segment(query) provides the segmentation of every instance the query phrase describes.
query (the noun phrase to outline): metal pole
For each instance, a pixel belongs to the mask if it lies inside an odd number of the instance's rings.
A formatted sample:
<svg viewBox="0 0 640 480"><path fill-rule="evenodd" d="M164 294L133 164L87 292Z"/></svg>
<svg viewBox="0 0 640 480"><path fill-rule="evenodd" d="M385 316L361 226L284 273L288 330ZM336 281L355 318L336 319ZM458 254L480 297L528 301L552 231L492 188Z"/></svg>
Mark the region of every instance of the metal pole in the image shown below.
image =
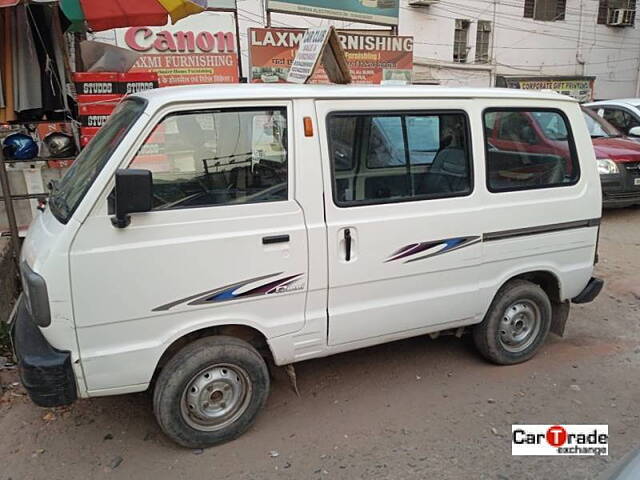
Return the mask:
<svg viewBox="0 0 640 480"><path fill-rule="evenodd" d="M489 61L492 68L489 74L490 76L490 87L495 87L497 82L497 64L495 43L496 41L496 33L497 27L496 23L497 13L497 8L498 0L494 0L493 5L493 15L491 27L491 36L490 57Z"/></svg>
<svg viewBox="0 0 640 480"><path fill-rule="evenodd" d="M235 29L236 35L236 49L237 47L238 64L239 80L242 84L243 73L242 62L241 45L240 36L239 19L238 12L237 7L234 12Z"/></svg>
<svg viewBox="0 0 640 480"><path fill-rule="evenodd" d="M13 255L15 263L19 266L19 253L20 249L19 240L19 235L13 202L11 195L4 156L1 148L0 151L0 185L2 189L4 200L5 209L9 223L11 237L13 249Z"/></svg>

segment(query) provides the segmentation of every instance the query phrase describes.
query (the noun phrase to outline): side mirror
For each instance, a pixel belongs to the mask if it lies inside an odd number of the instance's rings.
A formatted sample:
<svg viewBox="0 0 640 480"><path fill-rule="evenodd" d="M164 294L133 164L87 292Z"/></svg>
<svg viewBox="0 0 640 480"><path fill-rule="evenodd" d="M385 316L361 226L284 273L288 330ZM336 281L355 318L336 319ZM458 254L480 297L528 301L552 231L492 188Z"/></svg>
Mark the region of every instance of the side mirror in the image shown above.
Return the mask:
<svg viewBox="0 0 640 480"><path fill-rule="evenodd" d="M130 224L130 213L146 212L151 210L153 205L152 180L152 174L149 170L133 169L120 169L116 171L115 202L115 215L111 220L113 225L117 228L125 228Z"/></svg>
<svg viewBox="0 0 640 480"><path fill-rule="evenodd" d="M638 126L631 128L629 131L629 136L634 137L640 137L640 126Z"/></svg>

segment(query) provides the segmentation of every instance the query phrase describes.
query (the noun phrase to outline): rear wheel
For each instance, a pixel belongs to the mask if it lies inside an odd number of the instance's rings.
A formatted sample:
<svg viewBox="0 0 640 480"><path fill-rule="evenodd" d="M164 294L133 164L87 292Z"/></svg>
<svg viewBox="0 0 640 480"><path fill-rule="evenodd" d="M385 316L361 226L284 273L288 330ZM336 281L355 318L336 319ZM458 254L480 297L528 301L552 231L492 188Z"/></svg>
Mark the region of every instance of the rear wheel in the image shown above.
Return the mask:
<svg viewBox="0 0 640 480"><path fill-rule="evenodd" d="M498 291L483 321L474 327L473 336L477 348L483 356L494 363L507 365L520 363L528 360L535 355L547 337L550 327L552 315L552 306L546 293L538 285L522 280L514 280L507 284Z"/></svg>
<svg viewBox="0 0 640 480"><path fill-rule="evenodd" d="M266 401L269 390L269 375L265 361L253 347L244 341L231 337L218 336L200 339L184 347L164 366L157 380L154 392L154 411L159 424L164 432L177 443L188 448L205 448L234 439L246 431L253 423L259 411Z"/></svg>

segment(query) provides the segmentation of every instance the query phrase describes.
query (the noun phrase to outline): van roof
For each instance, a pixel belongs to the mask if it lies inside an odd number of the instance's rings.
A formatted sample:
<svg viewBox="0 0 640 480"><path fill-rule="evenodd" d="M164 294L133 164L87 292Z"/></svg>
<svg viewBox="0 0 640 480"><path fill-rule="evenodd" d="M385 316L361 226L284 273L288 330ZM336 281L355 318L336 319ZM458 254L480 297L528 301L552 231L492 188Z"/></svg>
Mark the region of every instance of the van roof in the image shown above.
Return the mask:
<svg viewBox="0 0 640 480"><path fill-rule="evenodd" d="M281 99L313 98L318 99L386 98L413 98L417 97L432 98L488 98L533 99L577 102L573 98L553 92L498 88L455 88L435 86L409 85L405 86L357 85L316 85L276 84L208 84L160 88L136 94L136 96L147 99L152 103L163 104L177 102L192 102L212 100Z"/></svg>

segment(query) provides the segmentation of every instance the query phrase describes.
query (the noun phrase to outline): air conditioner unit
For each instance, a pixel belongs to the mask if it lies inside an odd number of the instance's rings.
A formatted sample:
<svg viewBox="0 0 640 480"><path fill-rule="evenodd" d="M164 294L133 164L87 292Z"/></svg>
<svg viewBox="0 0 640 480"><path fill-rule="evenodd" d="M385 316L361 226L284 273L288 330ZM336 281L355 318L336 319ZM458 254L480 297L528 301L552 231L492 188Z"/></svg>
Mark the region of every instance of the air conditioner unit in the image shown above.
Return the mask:
<svg viewBox="0 0 640 480"><path fill-rule="evenodd" d="M412 7L427 7L434 4L438 3L440 0L409 0L408 4Z"/></svg>
<svg viewBox="0 0 640 480"><path fill-rule="evenodd" d="M635 10L631 9L610 9L608 17L607 25L614 26L630 26L634 24L635 16Z"/></svg>
<svg viewBox="0 0 640 480"><path fill-rule="evenodd" d="M464 29L468 27L470 22L471 21L467 20L456 19L455 22L455 28L456 30L460 30Z"/></svg>

